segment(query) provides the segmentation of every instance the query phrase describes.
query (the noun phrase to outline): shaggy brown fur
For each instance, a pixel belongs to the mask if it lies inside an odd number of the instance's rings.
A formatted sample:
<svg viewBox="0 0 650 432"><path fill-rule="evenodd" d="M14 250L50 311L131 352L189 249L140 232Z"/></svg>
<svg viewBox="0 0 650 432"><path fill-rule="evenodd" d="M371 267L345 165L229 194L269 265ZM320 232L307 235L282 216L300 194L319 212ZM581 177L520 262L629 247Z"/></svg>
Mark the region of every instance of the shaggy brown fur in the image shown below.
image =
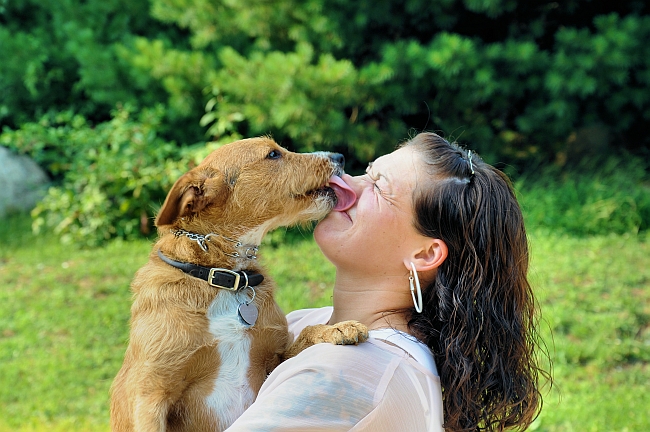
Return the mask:
<svg viewBox="0 0 650 432"><path fill-rule="evenodd" d="M274 228L323 218L334 205L336 196L325 187L333 174L340 174L342 167L331 154L298 154L287 151L268 138L255 138L236 142L217 149L199 165L181 177L170 191L156 219L160 237L154 246L147 264L138 271L132 283L133 297L130 340L122 367L111 388L111 427L113 431L219 431L229 426L253 400L267 375L284 359L292 356L313 343L322 342L353 344L365 340L368 329L353 321L334 326L315 326L304 330L292 345L284 315L273 299L273 283L255 259L246 258L247 248L259 244L265 233ZM171 259L205 266L239 270L244 269L265 275L265 280L255 288L254 303L259 311L257 322L251 327L238 320L236 293L216 288L165 263L157 255L158 250ZM216 388L223 368L232 368L233 360L228 355L242 345L248 361L243 388ZM207 243L207 251L203 250L195 240L170 233L178 229L204 235L215 233ZM244 245L238 248L225 237L239 241ZM236 251L240 257L229 256Z"/></svg>

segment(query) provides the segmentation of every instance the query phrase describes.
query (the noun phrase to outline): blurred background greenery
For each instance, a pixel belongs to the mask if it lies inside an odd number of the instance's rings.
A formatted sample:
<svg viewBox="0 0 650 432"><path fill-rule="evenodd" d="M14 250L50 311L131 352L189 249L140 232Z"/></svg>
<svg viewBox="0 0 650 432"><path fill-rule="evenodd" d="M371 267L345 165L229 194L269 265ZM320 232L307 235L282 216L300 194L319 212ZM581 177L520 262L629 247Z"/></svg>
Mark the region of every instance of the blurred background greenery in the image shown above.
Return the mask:
<svg viewBox="0 0 650 432"><path fill-rule="evenodd" d="M539 295L548 330L545 335L555 362L557 384L535 429L553 431L650 431L648 415L650 371L650 285L648 239L650 224L650 4L643 0L598 1L594 0L301 0L0 0L0 145L30 156L51 176L51 188L31 214L4 218L0 235L0 430L105 430L107 422L107 388L120 363L128 332L129 279L146 258L155 214L174 180L216 146L243 137L267 134L294 151L331 150L345 154L349 173L358 173L370 161L421 130L435 131L474 150L513 178L529 226L533 257L532 279ZM328 303L332 271L306 234L272 234L265 259L272 261L281 286L280 301L285 310Z"/></svg>

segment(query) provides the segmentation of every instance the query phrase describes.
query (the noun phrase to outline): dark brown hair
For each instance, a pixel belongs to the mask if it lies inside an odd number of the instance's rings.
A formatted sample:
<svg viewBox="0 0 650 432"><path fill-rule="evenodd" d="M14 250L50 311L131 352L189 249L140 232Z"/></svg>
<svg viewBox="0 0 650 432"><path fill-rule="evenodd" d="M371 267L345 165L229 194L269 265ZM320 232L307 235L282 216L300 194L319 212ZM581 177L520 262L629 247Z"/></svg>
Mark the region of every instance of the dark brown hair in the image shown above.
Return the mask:
<svg viewBox="0 0 650 432"><path fill-rule="evenodd" d="M428 175L426 181L421 178L413 196L416 229L425 236L442 239L448 247L448 257L438 269L434 281L423 289L423 313L410 312L409 328L432 350L441 379L446 430L454 431L500 431L507 428L526 429L541 411L540 375L550 379L549 374L539 367L537 351L546 352L537 331L538 324L535 300L527 276L529 257L526 233L522 214L509 180L502 172L482 161L475 153L470 153L433 133L421 133L404 145L414 147L420 154Z"/></svg>

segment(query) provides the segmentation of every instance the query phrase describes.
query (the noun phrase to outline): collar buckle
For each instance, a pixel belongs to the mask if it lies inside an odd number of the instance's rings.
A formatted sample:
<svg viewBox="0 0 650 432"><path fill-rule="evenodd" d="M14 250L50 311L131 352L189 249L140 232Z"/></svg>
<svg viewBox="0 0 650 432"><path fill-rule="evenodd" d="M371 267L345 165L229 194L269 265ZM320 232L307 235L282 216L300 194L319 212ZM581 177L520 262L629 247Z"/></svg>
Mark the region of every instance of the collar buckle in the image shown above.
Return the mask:
<svg viewBox="0 0 650 432"><path fill-rule="evenodd" d="M240 278L240 274L234 271L228 269L218 268L211 268L207 280L208 284L214 287L231 291L238 291L239 287ZM216 272L220 272L227 273L231 275L235 278L233 286L226 286L218 284L214 282Z"/></svg>

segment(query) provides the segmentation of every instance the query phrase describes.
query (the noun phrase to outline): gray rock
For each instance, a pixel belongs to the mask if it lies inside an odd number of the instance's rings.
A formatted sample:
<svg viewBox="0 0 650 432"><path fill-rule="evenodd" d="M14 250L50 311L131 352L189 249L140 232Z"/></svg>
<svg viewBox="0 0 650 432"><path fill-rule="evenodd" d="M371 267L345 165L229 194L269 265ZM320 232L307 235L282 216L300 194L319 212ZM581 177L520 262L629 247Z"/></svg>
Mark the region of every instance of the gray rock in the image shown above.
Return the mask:
<svg viewBox="0 0 650 432"><path fill-rule="evenodd" d="M24 155L19 155L0 145L0 217L10 211L30 211L35 205L45 194L49 180L46 173L32 160L28 157Z"/></svg>

